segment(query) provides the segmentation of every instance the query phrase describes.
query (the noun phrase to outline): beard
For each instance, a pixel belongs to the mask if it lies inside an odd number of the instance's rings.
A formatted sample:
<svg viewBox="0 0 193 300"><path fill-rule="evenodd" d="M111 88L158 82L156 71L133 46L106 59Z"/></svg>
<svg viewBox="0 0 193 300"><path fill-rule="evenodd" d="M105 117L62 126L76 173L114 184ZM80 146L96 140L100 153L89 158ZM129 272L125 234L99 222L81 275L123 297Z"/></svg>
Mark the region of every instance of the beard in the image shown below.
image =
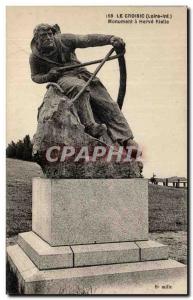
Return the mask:
<svg viewBox="0 0 193 300"><path fill-rule="evenodd" d="M38 41L38 49L44 52L49 52L55 49L56 47L54 40L49 40L45 41Z"/></svg>

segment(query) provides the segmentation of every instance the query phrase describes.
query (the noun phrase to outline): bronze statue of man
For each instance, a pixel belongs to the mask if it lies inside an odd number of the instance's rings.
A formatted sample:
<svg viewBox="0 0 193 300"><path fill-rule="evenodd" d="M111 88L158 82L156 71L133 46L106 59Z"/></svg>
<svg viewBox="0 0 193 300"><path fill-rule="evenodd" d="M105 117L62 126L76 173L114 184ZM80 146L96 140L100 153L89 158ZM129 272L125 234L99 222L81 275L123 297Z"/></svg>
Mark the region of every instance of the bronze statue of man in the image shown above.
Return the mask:
<svg viewBox="0 0 193 300"><path fill-rule="evenodd" d="M40 84L48 82L56 82L63 90L65 95L69 98L73 98L82 88L91 76L91 73L83 67L77 68L67 72L61 72L58 66L68 66L80 63L76 56L75 52L76 48L82 48L111 45L117 49L123 50L125 45L122 39L111 35L95 34L82 35L68 34L61 34L58 25L39 24L34 30L34 36L31 43L32 52L30 56L31 76L33 81ZM117 143L124 146L138 146L133 139L133 135L131 130L117 103L113 101L106 89L99 79L95 78L89 85L76 103L76 108L80 121L85 127L85 131L92 136L97 138L103 135L106 130L113 143ZM96 116L100 123L95 122Z"/></svg>

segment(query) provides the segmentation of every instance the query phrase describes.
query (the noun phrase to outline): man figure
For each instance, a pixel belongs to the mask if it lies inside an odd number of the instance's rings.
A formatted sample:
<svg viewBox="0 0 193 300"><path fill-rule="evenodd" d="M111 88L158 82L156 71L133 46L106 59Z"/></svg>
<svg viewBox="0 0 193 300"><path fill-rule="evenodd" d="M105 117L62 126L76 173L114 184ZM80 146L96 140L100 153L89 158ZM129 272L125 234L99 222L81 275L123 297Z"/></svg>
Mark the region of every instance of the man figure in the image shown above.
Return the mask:
<svg viewBox="0 0 193 300"><path fill-rule="evenodd" d="M75 53L75 48L81 48L111 45L120 50L124 50L125 45L122 39L111 35L93 34L83 35L65 34L61 34L58 25L39 24L34 30L34 36L31 43L32 53L30 57L31 76L33 81L37 83L56 82L63 90L65 95L69 98L73 98L82 88L91 76L89 71L82 67L74 69L65 73L58 69L58 67L76 64L80 64ZM85 127L85 131L92 136L97 138L103 135L106 131L114 143L117 143L124 146L132 146L137 147L130 128L127 122L119 108L117 103L113 101L105 88L98 78L95 78L80 97L76 104L76 108L80 121ZM101 124L96 123L94 116L96 115L101 122Z"/></svg>

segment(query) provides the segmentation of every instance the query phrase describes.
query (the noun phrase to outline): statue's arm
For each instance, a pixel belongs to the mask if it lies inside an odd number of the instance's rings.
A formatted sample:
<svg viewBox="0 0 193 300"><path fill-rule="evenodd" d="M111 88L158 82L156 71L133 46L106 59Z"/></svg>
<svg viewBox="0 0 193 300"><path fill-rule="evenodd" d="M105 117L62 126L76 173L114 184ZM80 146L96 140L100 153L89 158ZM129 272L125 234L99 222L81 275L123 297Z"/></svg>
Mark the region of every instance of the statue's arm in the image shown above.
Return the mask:
<svg viewBox="0 0 193 300"><path fill-rule="evenodd" d="M40 70L39 64L40 66L38 58L36 58L33 54L31 55L30 56L30 60L29 58L31 73L31 77L33 81L39 84L40 84L44 83L49 82L49 74L45 72L46 73L42 73L42 70Z"/></svg>
<svg viewBox="0 0 193 300"><path fill-rule="evenodd" d="M99 46L112 45L112 38L115 36L111 35L95 34L82 35L68 34L62 34L61 37L62 42L68 46L75 49L76 48L81 48L94 47Z"/></svg>

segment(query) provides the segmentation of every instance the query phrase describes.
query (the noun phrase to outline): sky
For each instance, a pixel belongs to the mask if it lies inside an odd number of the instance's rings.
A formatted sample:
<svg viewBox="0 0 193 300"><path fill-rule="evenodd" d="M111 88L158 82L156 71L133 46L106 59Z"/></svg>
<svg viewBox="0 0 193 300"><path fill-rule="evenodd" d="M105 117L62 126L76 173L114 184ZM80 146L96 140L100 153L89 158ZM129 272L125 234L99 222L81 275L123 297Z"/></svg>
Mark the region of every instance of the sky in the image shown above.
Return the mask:
<svg viewBox="0 0 193 300"><path fill-rule="evenodd" d="M187 158L187 68L186 45L187 41L186 22L186 7L180 7L58 7L50 7L29 7L7 7L7 143L21 139L28 133L32 138L37 128L37 109L41 104L47 85L38 85L31 81L29 64L30 44L34 27L40 23L59 24L62 32L67 33L83 34L94 33L111 34L122 37L126 44L127 90L122 111L131 127L135 138L142 148L143 152L144 169L143 173L145 177L151 177L153 172L159 177L186 176L187 166L186 162ZM106 14L113 14L113 19L117 19L117 14L140 14L168 14L172 16L169 24L108 24ZM112 97L116 102L119 84L119 73L117 61L112 61L105 64L98 75ZM100 47L83 49L77 49L76 53L79 59L83 62L105 57L111 46ZM89 66L88 70L93 71L97 66Z"/></svg>

